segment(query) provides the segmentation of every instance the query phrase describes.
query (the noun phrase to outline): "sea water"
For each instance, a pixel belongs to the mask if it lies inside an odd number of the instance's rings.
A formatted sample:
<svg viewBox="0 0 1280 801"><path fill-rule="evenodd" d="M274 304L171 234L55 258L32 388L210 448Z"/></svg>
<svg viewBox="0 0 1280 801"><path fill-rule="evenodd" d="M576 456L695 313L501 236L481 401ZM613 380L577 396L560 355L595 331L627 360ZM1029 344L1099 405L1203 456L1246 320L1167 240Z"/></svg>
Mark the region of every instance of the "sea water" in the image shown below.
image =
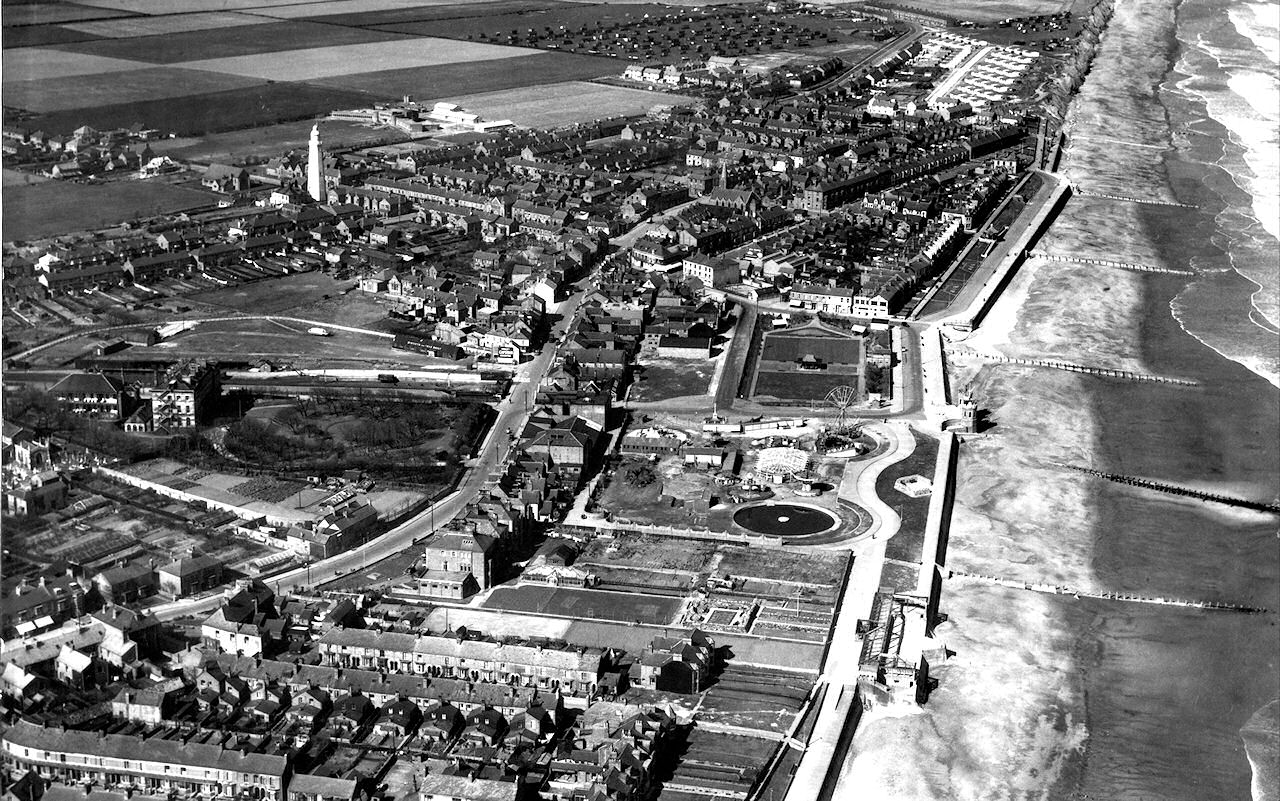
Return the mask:
<svg viewBox="0 0 1280 801"><path fill-rule="evenodd" d="M1004 352L1193 378L1202 388L1120 382L1005 365L982 371L973 386L995 425L986 437L963 446L948 567L1096 590L1229 601L1273 610L1256 616L1048 596L959 581L944 584L940 635L956 656L934 671L941 684L922 714L893 718L871 716L859 730L841 787L878 799L1276 799L1278 655L1280 651L1280 522L1276 517L1117 485L1060 470L1055 463L1070 463L1262 500L1280 494L1280 340L1277 336L1276 121L1277 5L1199 0L1126 0L1118 8L1073 111L1063 170L1075 184L1097 192L1193 204L1199 208L1130 204L1074 196L1043 242L1046 251L1195 270L1195 279L1030 260L1007 294L1021 307Z"/></svg>

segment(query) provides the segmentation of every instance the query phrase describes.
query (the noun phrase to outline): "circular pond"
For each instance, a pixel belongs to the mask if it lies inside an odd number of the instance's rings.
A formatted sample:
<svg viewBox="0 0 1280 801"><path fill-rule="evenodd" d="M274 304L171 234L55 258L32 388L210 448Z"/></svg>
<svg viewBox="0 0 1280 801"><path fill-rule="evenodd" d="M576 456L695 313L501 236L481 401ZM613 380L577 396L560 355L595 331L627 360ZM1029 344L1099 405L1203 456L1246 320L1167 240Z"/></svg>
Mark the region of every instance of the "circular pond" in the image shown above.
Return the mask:
<svg viewBox="0 0 1280 801"><path fill-rule="evenodd" d="M800 536L827 531L836 527L840 523L837 517L825 511L814 507L781 503L763 503L742 508L734 514L733 519L736 524L754 533L778 536Z"/></svg>

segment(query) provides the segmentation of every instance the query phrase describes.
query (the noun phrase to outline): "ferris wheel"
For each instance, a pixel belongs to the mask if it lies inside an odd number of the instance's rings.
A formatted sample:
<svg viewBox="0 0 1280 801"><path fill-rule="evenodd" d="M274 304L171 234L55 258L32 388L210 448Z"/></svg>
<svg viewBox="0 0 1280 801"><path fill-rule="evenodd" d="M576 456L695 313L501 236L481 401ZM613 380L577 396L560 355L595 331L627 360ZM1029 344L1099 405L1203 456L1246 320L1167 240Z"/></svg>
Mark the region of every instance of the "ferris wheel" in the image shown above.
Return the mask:
<svg viewBox="0 0 1280 801"><path fill-rule="evenodd" d="M856 388L846 385L842 385L832 388L825 397L826 404L836 409L837 415L837 429L844 430L848 421L848 409L855 405L857 398Z"/></svg>

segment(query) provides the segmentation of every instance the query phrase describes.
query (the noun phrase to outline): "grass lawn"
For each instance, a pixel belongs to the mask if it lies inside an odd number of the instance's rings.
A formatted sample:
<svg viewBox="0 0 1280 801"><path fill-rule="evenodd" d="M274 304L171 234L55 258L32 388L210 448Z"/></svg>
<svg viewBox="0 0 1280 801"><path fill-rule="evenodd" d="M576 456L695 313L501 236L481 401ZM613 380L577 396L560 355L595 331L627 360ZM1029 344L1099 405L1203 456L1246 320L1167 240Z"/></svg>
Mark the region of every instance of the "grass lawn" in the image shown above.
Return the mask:
<svg viewBox="0 0 1280 801"><path fill-rule="evenodd" d="M785 400L793 400L809 402L820 402L833 389L838 386L857 386L857 376L826 371L818 371L810 373L759 371L752 398L770 396Z"/></svg>
<svg viewBox="0 0 1280 801"><path fill-rule="evenodd" d="M676 539L628 535L621 535L613 540L596 539L591 542L579 557L579 562L603 564L607 566L624 565L654 569L678 570L699 573L705 570L716 550L716 544L700 541L684 542Z"/></svg>
<svg viewBox="0 0 1280 801"><path fill-rule="evenodd" d="M919 474L931 479L935 472L939 441L912 429L912 433L916 442L915 449L909 457L886 468L878 477L876 483L876 494L900 515L902 522L898 532L886 543L885 558L914 563L921 563L925 528L931 496L912 498L896 490L893 485L896 480L904 476Z"/></svg>
<svg viewBox="0 0 1280 801"><path fill-rule="evenodd" d="M836 585L842 580L847 558L846 554L800 553L768 549L755 549L736 547L724 547L724 555L717 568L717 573L774 580Z"/></svg>
<svg viewBox="0 0 1280 801"><path fill-rule="evenodd" d="M136 181L117 181L90 185L51 181L38 184L6 187L3 208L3 227L6 241L27 240L68 232L105 227L142 216L149 216L211 203L213 198L209 193L163 183Z"/></svg>
<svg viewBox="0 0 1280 801"><path fill-rule="evenodd" d="M664 625L670 623L679 609L682 599L627 593L534 586L501 587L493 591L485 603L485 608L525 611L583 619L607 620L652 625Z"/></svg>
<svg viewBox="0 0 1280 801"><path fill-rule="evenodd" d="M628 397L629 401L659 401L677 397L693 395L705 395L709 390L711 381L714 375L716 363L712 361L687 361L683 363L665 361L644 364L637 381L633 386Z"/></svg>

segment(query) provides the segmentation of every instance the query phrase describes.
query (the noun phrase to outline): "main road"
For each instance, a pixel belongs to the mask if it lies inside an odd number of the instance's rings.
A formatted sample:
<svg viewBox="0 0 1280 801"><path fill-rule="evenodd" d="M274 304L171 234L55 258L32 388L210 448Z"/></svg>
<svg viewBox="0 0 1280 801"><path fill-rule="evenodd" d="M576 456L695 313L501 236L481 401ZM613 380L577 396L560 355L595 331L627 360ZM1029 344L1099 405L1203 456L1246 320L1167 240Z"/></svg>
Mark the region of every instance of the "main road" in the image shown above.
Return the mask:
<svg viewBox="0 0 1280 801"><path fill-rule="evenodd" d="M520 432L527 423L537 389L555 362L558 341L575 319L591 279L584 279L569 298L561 302L556 312L562 317L553 327L547 343L536 358L518 368L507 396L495 406L497 414L474 458L469 463L457 488L434 504L358 548L271 577L268 582L282 592L305 586L319 585L398 553L420 541L459 515L480 492L495 469L506 460L513 445L507 431ZM161 621L209 613L221 605L224 594L220 593L168 603L149 609Z"/></svg>

